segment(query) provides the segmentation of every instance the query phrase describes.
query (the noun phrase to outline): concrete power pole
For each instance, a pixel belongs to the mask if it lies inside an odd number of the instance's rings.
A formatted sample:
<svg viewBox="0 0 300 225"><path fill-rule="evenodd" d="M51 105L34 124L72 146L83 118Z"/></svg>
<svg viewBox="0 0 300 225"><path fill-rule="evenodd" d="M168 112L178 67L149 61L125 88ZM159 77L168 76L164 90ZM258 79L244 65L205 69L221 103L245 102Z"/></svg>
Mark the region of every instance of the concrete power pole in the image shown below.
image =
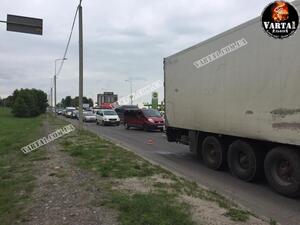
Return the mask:
<svg viewBox="0 0 300 225"><path fill-rule="evenodd" d="M51 86L50 93L50 105L52 109L53 103L53 89Z"/></svg>
<svg viewBox="0 0 300 225"><path fill-rule="evenodd" d="M78 7L79 13L79 125L80 129L83 129L83 36L82 17L82 11L81 0L80 1L80 3Z"/></svg>
<svg viewBox="0 0 300 225"><path fill-rule="evenodd" d="M56 75L54 75L54 107L56 113Z"/></svg>
<svg viewBox="0 0 300 225"><path fill-rule="evenodd" d="M57 97L57 90L56 92L57 87L56 83L57 79L57 67L56 65L57 61L62 61L67 60L67 58L64 58L60 59L55 59L55 64L54 79L54 106L56 111Z"/></svg>
<svg viewBox="0 0 300 225"><path fill-rule="evenodd" d="M127 79L129 80L125 80L125 81L130 83L130 105L133 105L133 92L132 88L133 90L132 85L133 79L131 78Z"/></svg>

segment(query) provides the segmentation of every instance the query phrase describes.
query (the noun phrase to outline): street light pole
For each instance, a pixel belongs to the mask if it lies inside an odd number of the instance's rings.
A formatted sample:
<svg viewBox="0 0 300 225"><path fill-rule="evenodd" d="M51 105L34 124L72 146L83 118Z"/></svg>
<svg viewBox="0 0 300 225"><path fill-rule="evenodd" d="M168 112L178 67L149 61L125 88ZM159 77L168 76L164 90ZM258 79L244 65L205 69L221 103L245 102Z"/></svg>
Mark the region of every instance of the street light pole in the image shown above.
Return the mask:
<svg viewBox="0 0 300 225"><path fill-rule="evenodd" d="M83 36L82 17L82 11L81 0L78 7L79 19L79 125L80 129L83 129Z"/></svg>
<svg viewBox="0 0 300 225"><path fill-rule="evenodd" d="M52 100L53 96L53 89L51 86L50 91L50 103L51 109L52 111L53 103L53 98Z"/></svg>
<svg viewBox="0 0 300 225"><path fill-rule="evenodd" d="M56 113L56 75L54 75L54 109Z"/></svg>
<svg viewBox="0 0 300 225"><path fill-rule="evenodd" d="M58 60L59 61L67 60L67 58L62 58L64 59L55 59L55 66L54 81L54 108L56 112L56 107L57 101L56 101L57 99L56 88L57 90L56 86L57 72L57 68L56 64Z"/></svg>
<svg viewBox="0 0 300 225"><path fill-rule="evenodd" d="M132 91L133 93L132 88L132 78L127 79L129 80L125 80L125 81L130 83L130 104L133 105L133 98Z"/></svg>

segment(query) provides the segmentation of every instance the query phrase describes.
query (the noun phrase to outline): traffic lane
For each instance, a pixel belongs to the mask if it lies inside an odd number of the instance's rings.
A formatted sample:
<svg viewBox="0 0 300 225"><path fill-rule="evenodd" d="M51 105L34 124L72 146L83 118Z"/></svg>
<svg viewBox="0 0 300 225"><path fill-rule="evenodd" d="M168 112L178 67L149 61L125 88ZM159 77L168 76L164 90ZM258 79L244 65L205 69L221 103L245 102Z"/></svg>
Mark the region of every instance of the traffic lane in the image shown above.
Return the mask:
<svg viewBox="0 0 300 225"><path fill-rule="evenodd" d="M287 198L276 193L264 182L258 183L247 183L231 176L228 171L214 171L209 169L204 166L188 151L188 147L183 145L167 142L165 134L158 132L144 132L140 130L126 130L123 126L117 127L105 126L107 127L98 126L92 122L84 125L91 131L99 135L121 144L129 148L138 154L143 156L179 174L184 176L224 195L254 212L259 215L274 219L282 224L292 225L300 225L300 200ZM153 141L149 142L150 138ZM75 122L71 120L69 122Z"/></svg>
<svg viewBox="0 0 300 225"><path fill-rule="evenodd" d="M226 171L220 172L211 170L202 165L193 154L189 153L187 146L174 143L167 143L165 135L155 132L145 132L138 130L131 130L127 131L122 128L104 127L98 128L92 125L95 132L106 137L117 140L144 157L148 158L174 171L211 189L223 194L260 215L275 219L283 224L300 224L300 201L287 198L274 193L265 182L261 183L247 183L233 177ZM153 139L153 144L146 144L149 139Z"/></svg>

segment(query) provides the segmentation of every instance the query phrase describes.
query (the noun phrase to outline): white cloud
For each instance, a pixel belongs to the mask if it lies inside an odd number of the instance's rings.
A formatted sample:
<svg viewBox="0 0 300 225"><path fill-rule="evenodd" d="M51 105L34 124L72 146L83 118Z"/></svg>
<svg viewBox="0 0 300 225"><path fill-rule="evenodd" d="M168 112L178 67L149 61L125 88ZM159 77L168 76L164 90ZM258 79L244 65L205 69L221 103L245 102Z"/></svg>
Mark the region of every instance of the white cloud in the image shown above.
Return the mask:
<svg viewBox="0 0 300 225"><path fill-rule="evenodd" d="M163 58L185 48L189 47L254 17L259 15L269 0L252 1L224 0L213 1L209 0L155 0L151 1L131 0L115 0L109 1L83 0L84 40L84 94L96 100L96 94L105 91L113 91L124 97L129 94L129 84L124 81L130 77L144 78L134 81L134 88L138 89L156 80L163 79ZM5 32L5 25L0 27L0 63L1 67L0 76L0 96L6 96L10 94L17 88L38 88L48 92L50 84L50 79L54 74L54 59L62 57L69 33L77 2L73 0L53 0L49 1L41 0L1 0L0 18L5 19L7 13L42 18L44 19L44 36L38 36L9 32ZM78 92L78 25L76 24L67 60L58 80L58 100L67 95L75 96ZM150 100L150 95L142 101ZM162 96L162 89L159 94Z"/></svg>

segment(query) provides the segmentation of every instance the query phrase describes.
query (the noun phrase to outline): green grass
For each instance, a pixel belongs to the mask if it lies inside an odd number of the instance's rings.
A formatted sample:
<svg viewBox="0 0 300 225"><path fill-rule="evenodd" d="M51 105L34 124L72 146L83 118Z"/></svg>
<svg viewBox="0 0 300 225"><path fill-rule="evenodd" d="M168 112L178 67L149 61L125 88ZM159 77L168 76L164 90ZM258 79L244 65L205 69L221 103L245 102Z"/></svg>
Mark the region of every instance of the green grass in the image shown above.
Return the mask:
<svg viewBox="0 0 300 225"><path fill-rule="evenodd" d="M63 171L59 171L57 172L53 172L48 175L50 176L60 178L66 177L66 173L62 172Z"/></svg>
<svg viewBox="0 0 300 225"><path fill-rule="evenodd" d="M242 210L231 208L225 213L225 217L226 216L230 217L233 221L242 222L244 222L248 220L249 219L249 215L251 215L247 212Z"/></svg>
<svg viewBox="0 0 300 225"><path fill-rule="evenodd" d="M96 171L100 173L102 177L122 178L137 177L145 177L160 173L162 170L158 167L152 165L147 162L134 154L123 149L108 141L101 139L95 135L90 133L86 131L75 131L74 134L69 135L65 137L62 141L62 146L64 146L64 150L74 157L78 158L79 162L79 165L86 169L90 169ZM75 143L74 141L74 135L77 135Z"/></svg>
<svg viewBox="0 0 300 225"><path fill-rule="evenodd" d="M0 107L0 218L1 224L9 225L10 224L15 224L15 221L21 218L22 214L22 210L25 205L30 199L30 193L32 192L34 185L34 180L33 161L42 159L44 152L38 150L27 155L25 155L19 150L24 146L39 138L39 129L42 122L43 116L35 118L19 118L13 117L9 109Z"/></svg>
<svg viewBox="0 0 300 225"><path fill-rule="evenodd" d="M270 225L277 225L277 221L273 219L270 219Z"/></svg>
<svg viewBox="0 0 300 225"><path fill-rule="evenodd" d="M108 205L119 210L120 214L119 218L122 225L193 225L189 211L189 207L185 204L180 204L175 200L174 196L166 193L162 194L153 193L145 194L135 194L131 196L118 192L114 192Z"/></svg>
<svg viewBox="0 0 300 225"><path fill-rule="evenodd" d="M221 195L213 191L206 190L201 188L195 183L179 177L165 170L158 166L153 165L133 153L126 150L109 141L105 140L90 132L86 131L81 131L77 130L69 134L59 140L62 146L64 151L72 156L81 168L94 172L106 178L99 186L106 188L108 200L103 202L101 199L95 199L95 204L108 205L117 209L120 213L120 220L122 225L136 224L143 225L160 224L164 225L171 224L192 224L188 211L188 207L182 203L178 204L178 197L182 195L186 195L217 203L220 207L226 209L225 216L229 217L234 221L238 221L242 222L248 220L250 212L239 209L238 206ZM122 179L136 177L149 181L153 175L158 175L173 182L154 182L150 193L127 193L121 190L112 190L115 179ZM67 122L50 117L50 122L59 127Z"/></svg>
<svg viewBox="0 0 300 225"><path fill-rule="evenodd" d="M77 159L77 162L80 167L95 172L103 177L111 179L118 179L136 177L144 178L159 174L168 177L175 176L159 167L153 165L136 155L126 150L87 131L77 131L65 136L60 142L65 152ZM119 220L122 225L193 225L187 204L179 203L176 199L177 194L171 194L161 190L156 193L146 193L144 194L138 193L131 195L116 190L112 191L112 183L101 184L102 188L106 186L107 196L107 201L100 200L97 204L104 205L115 208L119 211ZM62 124L51 117L50 119L55 126Z"/></svg>

